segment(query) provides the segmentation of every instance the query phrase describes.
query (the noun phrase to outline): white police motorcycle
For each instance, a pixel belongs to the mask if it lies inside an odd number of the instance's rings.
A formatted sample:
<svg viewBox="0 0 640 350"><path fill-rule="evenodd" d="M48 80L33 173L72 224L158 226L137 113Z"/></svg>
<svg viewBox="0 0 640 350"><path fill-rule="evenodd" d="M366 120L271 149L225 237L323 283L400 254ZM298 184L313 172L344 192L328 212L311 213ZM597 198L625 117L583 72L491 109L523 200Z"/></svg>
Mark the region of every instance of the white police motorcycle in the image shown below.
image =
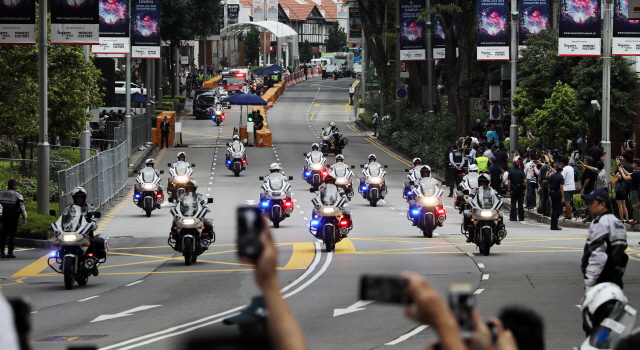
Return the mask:
<svg viewBox="0 0 640 350"><path fill-rule="evenodd" d="M100 212L92 212L82 215L82 207L74 204L66 207L58 220L50 225L55 238L54 247L58 249L51 253L47 261L49 266L55 271L64 275L64 285L67 290L73 289L75 281L82 286L86 286L90 275L98 276L97 267L106 261L106 255L108 251L108 237L102 237L98 234L93 236L93 245L90 238L97 227L93 219L102 217ZM52 259L58 264L58 268L52 266Z"/></svg>
<svg viewBox="0 0 640 350"><path fill-rule="evenodd" d="M377 202L382 199L387 195L387 189L385 181L385 177L387 172L383 169L389 167L386 165L383 166L376 162L368 163L368 167L363 170L364 178L360 178L359 191L364 199L368 200L373 207L377 207ZM361 164L361 168L364 168L364 164Z"/></svg>
<svg viewBox="0 0 640 350"><path fill-rule="evenodd" d="M326 167L326 159L321 152L317 151L312 151L310 155L307 155L307 153L302 153L305 158L306 165L304 169L303 178L306 182L312 186L313 191L317 191L320 186L324 183L324 179L328 174Z"/></svg>
<svg viewBox="0 0 640 350"><path fill-rule="evenodd" d="M436 227L441 227L446 219L446 215L444 207L441 201L443 191L440 187L438 182L435 178L427 177L421 179L413 191L416 199L409 200L409 210L407 216L409 220L415 222L417 227L421 229L424 237L431 238Z"/></svg>
<svg viewBox="0 0 640 350"><path fill-rule="evenodd" d="M247 162L245 156L246 150L241 142L232 142L228 148L228 152L225 165L226 165L228 169L232 171L236 177L239 177L240 172L245 169Z"/></svg>
<svg viewBox="0 0 640 350"><path fill-rule="evenodd" d="M476 244L482 254L486 256L490 255L490 248L495 244L499 245L506 236L507 232L504 223L503 214L500 210L503 205L503 201L496 196L495 191L491 188L478 187L476 192L471 193L467 201L470 209L463 212L463 218L462 231L465 236Z"/></svg>
<svg viewBox="0 0 640 350"><path fill-rule="evenodd" d="M176 251L182 252L187 266L197 261L197 257L203 253L215 240L214 223L213 219L205 219L205 215L211 211L199 201L196 193L192 192L184 195L180 201L171 209L171 213L174 219L174 228L177 232L177 238L169 237L168 244ZM214 198L208 198L207 203L212 203Z"/></svg>
<svg viewBox="0 0 640 350"><path fill-rule="evenodd" d="M354 195L354 191L352 186L352 182L350 178L354 173L350 170L356 168L353 165L350 167L346 164L342 162L336 162L329 170L329 176L335 179L335 183L336 187L346 195L350 201Z"/></svg>
<svg viewBox="0 0 640 350"><path fill-rule="evenodd" d="M326 252L332 252L335 248L335 244L344 239L353 227L350 210L344 207L347 199L339 193L338 188L332 184L325 184L326 187L320 191L320 196L312 199L312 203L314 207L312 218L309 227L310 233L324 242Z"/></svg>
<svg viewBox="0 0 640 350"><path fill-rule="evenodd" d="M260 194L260 208L263 213L268 215L270 221L272 221L275 228L278 228L281 221L290 216L293 210L293 203L289 192L291 185L288 183L286 175L275 172L277 173L271 173L266 181L263 175L258 178L264 182L261 188L265 191ZM293 180L293 176L289 176L288 180Z"/></svg>
<svg viewBox="0 0 640 350"><path fill-rule="evenodd" d="M150 217L153 210L160 208L164 200L164 195L160 184L161 178L156 174L156 170L150 167L146 167L139 171L139 174L136 179L137 186L137 190L134 196L134 203L145 211L147 217ZM160 170L160 174L164 174L164 171Z"/></svg>
<svg viewBox="0 0 640 350"><path fill-rule="evenodd" d="M176 202L178 198L185 193L185 186L190 180L193 175L193 171L192 167L195 167L195 164L190 164L184 161L177 161L175 167L170 163L168 163L170 179L169 178L170 185L167 190L169 198L168 199L169 202Z"/></svg>

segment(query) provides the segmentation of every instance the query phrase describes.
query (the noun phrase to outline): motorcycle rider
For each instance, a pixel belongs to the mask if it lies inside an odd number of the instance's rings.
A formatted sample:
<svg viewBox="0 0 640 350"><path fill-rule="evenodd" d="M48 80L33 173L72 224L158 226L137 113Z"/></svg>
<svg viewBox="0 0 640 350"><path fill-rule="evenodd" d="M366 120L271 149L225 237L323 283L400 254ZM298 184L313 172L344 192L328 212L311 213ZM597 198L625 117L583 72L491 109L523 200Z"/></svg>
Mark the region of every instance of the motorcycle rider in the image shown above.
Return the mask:
<svg viewBox="0 0 640 350"><path fill-rule="evenodd" d="M370 154L368 158L368 162L364 165L362 172L365 177L360 180L360 184L364 184L366 179L366 172L365 172L369 167L371 164L376 163L382 168L382 167L383 166L378 163L377 162L377 158L374 154ZM387 188L386 183L385 185L381 186L381 190L386 196Z"/></svg>
<svg viewBox="0 0 640 350"><path fill-rule="evenodd" d="M409 175L407 175L407 177L411 182L413 179L417 180L419 179L420 169L422 167L422 163L420 158L414 158L412 162L413 163L413 167L409 170Z"/></svg>
<svg viewBox="0 0 640 350"><path fill-rule="evenodd" d="M153 168L157 177L161 176L159 170L155 168L155 160L152 158L148 158L145 162L146 167ZM136 195L140 194L140 190L137 181L134 187L134 200L136 199ZM158 190L161 194L163 190L161 185L158 185ZM175 162L174 165L175 167Z"/></svg>
<svg viewBox="0 0 640 350"><path fill-rule="evenodd" d="M420 170L420 176L417 180L414 186L414 190L410 199L414 201L417 199L417 194L414 192L418 189L421 182L425 182L426 183L425 179L431 178L431 170L429 166L425 165L420 167L419 172ZM445 208L441 197L438 202L437 209ZM412 219L412 226L416 226L418 221L417 219ZM436 180L436 186L440 189L441 182ZM409 211L410 213L415 206L409 205ZM414 203L413 201L409 203Z"/></svg>
<svg viewBox="0 0 640 350"><path fill-rule="evenodd" d="M308 169L308 165L314 163L310 160L313 154L316 158L320 157L319 160L320 158L323 165L326 161L323 154L319 151L320 147L318 143L313 143L312 146L312 151L307 153L307 161L304 167L304 170L307 171ZM318 153L313 153L316 152Z"/></svg>
<svg viewBox="0 0 640 350"><path fill-rule="evenodd" d="M330 122L329 125L329 127L332 133L334 134L335 140L336 145L341 145L341 133L337 127L335 122Z"/></svg>
<svg viewBox="0 0 640 350"><path fill-rule="evenodd" d="M450 192L448 197L453 197L453 193L454 189L459 183L458 176L462 173L462 169L464 161L464 153L462 147L457 147L459 148L452 150L449 154L450 176L450 183L449 181L450 188Z"/></svg>
<svg viewBox="0 0 640 350"><path fill-rule="evenodd" d="M605 282L597 285L593 288L585 293L581 307L583 323L582 327L587 337L580 349L592 349L601 348L598 346L594 347L595 344L600 345L604 343L608 349L620 349L619 344L622 339L626 338L631 334L637 334L633 329L636 319L637 310L628 304L628 300L620 287L613 283L609 282ZM612 325L615 325L615 331L611 331Z"/></svg>
<svg viewBox="0 0 640 350"><path fill-rule="evenodd" d="M491 191L495 194L496 198L500 199L502 198L497 191L490 186L491 178L487 173L480 173L478 180L478 187L477 187L471 191L469 196L469 200L474 200L476 196L482 191L482 193L486 193L486 191ZM473 236L469 235L471 236L467 239L467 243L473 242ZM498 224L504 226L503 222Z"/></svg>
<svg viewBox="0 0 640 350"><path fill-rule="evenodd" d="M285 177L283 173L280 173L281 167L278 163L273 163L269 166L270 174L264 177L264 182L267 183L270 179L272 177L282 177L284 182L288 182L287 181L286 175ZM260 194L260 201L264 200L266 196L266 192L265 194L264 192ZM291 194L287 192L287 198L291 198Z"/></svg>
<svg viewBox="0 0 640 350"><path fill-rule="evenodd" d="M479 176L478 172L479 170L479 166L475 164L471 164L468 169L469 173L464 176L462 180L463 184L468 179L478 178Z"/></svg>
<svg viewBox="0 0 640 350"><path fill-rule="evenodd" d="M178 162L181 161L186 162L188 167L190 167L189 161L188 163L186 160L186 156L185 152L179 152L177 156L177 161L172 164L172 167L176 167Z"/></svg>
<svg viewBox="0 0 640 350"><path fill-rule="evenodd" d="M237 134L232 136L232 142L228 143L228 148L226 156L226 160L229 160L233 151L234 147L237 148L238 146L243 155L243 159L242 166L244 170L248 164L245 151L244 145L240 140L239 136Z"/></svg>
<svg viewBox="0 0 640 350"><path fill-rule="evenodd" d="M69 207L74 205L81 206L81 215L86 215L87 213L91 213L95 211L95 207L91 204L86 201L88 193L84 188L79 186L75 188L71 191L71 196L73 201L74 202L66 206ZM96 218L92 218L92 229L88 232L90 244L89 252L94 250L94 232L98 227ZM94 266L91 273L95 276L99 276L98 267Z"/></svg>
<svg viewBox="0 0 640 350"><path fill-rule="evenodd" d="M351 221L351 209L343 207L347 203L348 199L343 191L335 185L335 178L329 175L325 178L325 182L319 187L317 198L312 199L312 203L314 204L314 208L312 211L312 217L320 219L322 215L317 210L318 203L323 203L323 200L326 196L336 192L340 195L340 199L338 199L337 207L341 210L343 215L345 219Z"/></svg>
<svg viewBox="0 0 640 350"><path fill-rule="evenodd" d="M341 154L339 154L335 156L336 163L332 164L330 168L330 169L334 170L333 169L343 168L346 167L348 170L349 166L345 163L344 162L344 156Z"/></svg>
<svg viewBox="0 0 640 350"><path fill-rule="evenodd" d="M207 202L204 197L200 194L196 192L198 187L197 183L195 179L190 179L185 186L185 193L181 195L175 203L174 207L179 205L183 200L187 196L191 196L195 194L198 201L203 209L208 209ZM176 247L177 251L181 251L180 247L181 241L179 237L176 225L175 218L172 222L170 233L170 238L172 238L177 242ZM213 228L208 220L204 220L203 223L207 232L213 232Z"/></svg>

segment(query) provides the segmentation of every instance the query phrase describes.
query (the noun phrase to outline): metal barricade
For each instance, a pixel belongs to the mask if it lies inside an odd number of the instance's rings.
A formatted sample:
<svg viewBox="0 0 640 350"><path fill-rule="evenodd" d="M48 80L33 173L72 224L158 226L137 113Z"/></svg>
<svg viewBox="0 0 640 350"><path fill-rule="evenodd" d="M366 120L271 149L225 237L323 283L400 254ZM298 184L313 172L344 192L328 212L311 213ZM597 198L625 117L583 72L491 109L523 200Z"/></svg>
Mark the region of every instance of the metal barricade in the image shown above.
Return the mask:
<svg viewBox="0 0 640 350"><path fill-rule="evenodd" d="M143 115L132 116L132 149L142 146L146 142L151 140L147 140L147 128L150 128L149 121L145 114L141 114Z"/></svg>
<svg viewBox="0 0 640 350"><path fill-rule="evenodd" d="M123 141L117 147L100 153L92 157L87 160L72 167L58 172L58 187L60 200L59 207L61 213L68 204L72 203L71 192L75 187L82 186L88 193L87 202L92 204L98 209L112 203L118 195L122 193L127 185L128 165L127 143Z"/></svg>

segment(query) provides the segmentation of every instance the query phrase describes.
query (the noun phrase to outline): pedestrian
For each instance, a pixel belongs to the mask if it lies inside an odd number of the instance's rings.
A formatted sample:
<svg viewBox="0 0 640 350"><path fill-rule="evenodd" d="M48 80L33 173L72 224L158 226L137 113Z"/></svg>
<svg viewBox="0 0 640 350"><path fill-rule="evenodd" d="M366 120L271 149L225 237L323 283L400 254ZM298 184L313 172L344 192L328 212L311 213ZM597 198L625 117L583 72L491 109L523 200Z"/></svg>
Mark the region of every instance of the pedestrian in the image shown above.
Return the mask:
<svg viewBox="0 0 640 350"><path fill-rule="evenodd" d="M162 150L162 147L168 148L168 141L170 132L171 124L168 120L167 116L165 116L163 121L160 126L161 132L161 140L160 147Z"/></svg>
<svg viewBox="0 0 640 350"><path fill-rule="evenodd" d="M191 75L189 74L186 79L186 84L185 82L186 88L186 95L188 100L191 100L191 86L192 88L191 79Z"/></svg>
<svg viewBox="0 0 640 350"><path fill-rule="evenodd" d="M544 216L550 216L550 199L549 186L550 168L553 166L550 166L548 160L542 163L538 160L536 160L537 165L540 165L540 170L538 178L538 182L539 188L538 192L540 196L540 202L538 208L538 212Z"/></svg>
<svg viewBox="0 0 640 350"><path fill-rule="evenodd" d="M587 150L587 155L591 157L594 161L604 161L604 154L603 150L598 146L600 146L600 142L598 139L594 139L594 146L591 148Z"/></svg>
<svg viewBox="0 0 640 350"><path fill-rule="evenodd" d="M349 88L349 94L350 100L349 100L350 105L353 105L354 99L355 89L353 85L350 85Z"/></svg>
<svg viewBox="0 0 640 350"><path fill-rule="evenodd" d="M510 221L524 221L524 197L527 191L525 181L525 175L519 168L517 163L513 163L513 169L509 172L508 185L508 190L511 196L511 200ZM516 210L516 204L517 206L517 213Z"/></svg>
<svg viewBox="0 0 640 350"><path fill-rule="evenodd" d="M537 182L534 171L535 164L531 158L531 154L527 154L524 167L524 171L526 179L527 191L527 198L526 205L527 209L533 209L535 206L536 200Z"/></svg>
<svg viewBox="0 0 640 350"><path fill-rule="evenodd" d="M372 124L374 131L374 137L377 137L377 133L378 119L379 119L378 115L377 110L374 109L374 112L372 116Z"/></svg>
<svg viewBox="0 0 640 350"><path fill-rule="evenodd" d="M488 171L488 167L489 159L482 154L479 153L479 148L477 145L475 149L474 148L475 154L480 154L480 156L475 158L475 164L477 164L478 168L478 172L484 172ZM496 190L498 189L493 188Z"/></svg>
<svg viewBox="0 0 640 350"><path fill-rule="evenodd" d="M564 179L561 174L563 167L558 164L555 169L552 168L550 169L552 173L548 179L549 193L551 200L552 211L551 216L551 230L562 230L558 225L558 220L562 212L562 203L564 203Z"/></svg>
<svg viewBox="0 0 640 350"><path fill-rule="evenodd" d="M590 156L586 156L584 164L583 162L578 162L578 166L583 170L581 181L582 186L581 195L588 194L592 192L595 188L596 183L597 179L597 173L592 170L593 160ZM587 209L587 217L582 222L591 222L592 217L588 211L588 206Z"/></svg>
<svg viewBox="0 0 640 350"><path fill-rule="evenodd" d="M500 194L504 196L506 192L505 189L508 188L508 182L509 170L507 165L503 165L500 169L502 173L501 177L501 181L500 183L501 187L500 190L496 189Z"/></svg>
<svg viewBox="0 0 640 350"><path fill-rule="evenodd" d="M449 164L452 169L453 173L453 183L450 187L450 192L449 197L453 197L454 188L461 180L461 175L463 171L462 166L463 168L464 162L464 153L461 144L457 149L453 150L449 155Z"/></svg>
<svg viewBox="0 0 640 350"><path fill-rule="evenodd" d="M27 213L24 204L23 195L18 192L17 193L18 183L15 179L9 180L7 189L0 191L0 204L3 210L1 221L2 226L0 229L0 259L7 258L13 258L17 257L13 253L15 246L15 242L19 219L20 214L23 216L22 223L23 226L27 224ZM6 243L8 247L7 255L4 251Z"/></svg>
<svg viewBox="0 0 640 350"><path fill-rule="evenodd" d="M564 190L565 213L563 218L566 220L571 220L572 216L572 209L571 205L573 201L573 195L576 188L575 185L575 173L573 167L568 166L568 158L561 156L562 174L564 181L563 186Z"/></svg>
<svg viewBox="0 0 640 350"><path fill-rule="evenodd" d="M615 174L615 185L614 189L615 193L615 198L617 202L619 213L619 217L621 221L625 223L629 223L629 216L627 206L627 190L625 182L623 178L620 170L614 169L611 174Z"/></svg>
<svg viewBox="0 0 640 350"><path fill-rule="evenodd" d="M497 132L496 130L496 126L493 124L492 123L490 127L490 131L488 131L486 135L488 140L489 144L494 145L498 145L499 141L499 137Z"/></svg>
<svg viewBox="0 0 640 350"><path fill-rule="evenodd" d="M590 226L582 259L581 270L583 274L586 292L598 283L611 282L616 284L623 290L623 283L622 279L629 258L625 251L627 247L627 237L625 225L612 214L609 194L607 190L597 189L590 193L582 196L594 218Z"/></svg>
<svg viewBox="0 0 640 350"><path fill-rule="evenodd" d="M504 143L500 143L497 150L493 152L493 156L496 158L496 163L500 166L507 165L507 164L510 159L509 155L508 154L505 149Z"/></svg>
<svg viewBox="0 0 640 350"><path fill-rule="evenodd" d="M496 145L492 145L489 149L489 146L486 151L485 151L483 155L489 159L493 158L494 156L494 152L498 151L497 150L497 146Z"/></svg>
<svg viewBox="0 0 640 350"><path fill-rule="evenodd" d="M491 187L499 193L501 192L501 177L502 173L501 166L497 165L496 161L494 157L493 157L489 159L491 165L489 166L488 171L490 175L491 179Z"/></svg>
<svg viewBox="0 0 640 350"><path fill-rule="evenodd" d="M454 167L450 160L455 146L451 143L449 143L445 152L445 158L444 160L446 172L445 178L447 185L450 189L449 197L453 197L453 187L455 186Z"/></svg>

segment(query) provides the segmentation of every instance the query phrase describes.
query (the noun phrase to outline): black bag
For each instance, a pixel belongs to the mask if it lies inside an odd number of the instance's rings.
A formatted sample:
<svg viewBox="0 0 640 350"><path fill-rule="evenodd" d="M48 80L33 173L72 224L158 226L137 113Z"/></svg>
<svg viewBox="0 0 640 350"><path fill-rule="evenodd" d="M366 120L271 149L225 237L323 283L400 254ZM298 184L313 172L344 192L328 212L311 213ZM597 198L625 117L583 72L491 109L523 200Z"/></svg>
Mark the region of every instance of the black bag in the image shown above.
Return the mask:
<svg viewBox="0 0 640 350"><path fill-rule="evenodd" d="M103 237L99 236L95 236L93 239L95 257L99 259L105 259L106 261L106 256L108 249L108 244L106 240Z"/></svg>
<svg viewBox="0 0 640 350"><path fill-rule="evenodd" d="M618 180L615 185L615 187L614 189L616 194L619 193L625 192L626 191L626 187L624 181L620 180Z"/></svg>

